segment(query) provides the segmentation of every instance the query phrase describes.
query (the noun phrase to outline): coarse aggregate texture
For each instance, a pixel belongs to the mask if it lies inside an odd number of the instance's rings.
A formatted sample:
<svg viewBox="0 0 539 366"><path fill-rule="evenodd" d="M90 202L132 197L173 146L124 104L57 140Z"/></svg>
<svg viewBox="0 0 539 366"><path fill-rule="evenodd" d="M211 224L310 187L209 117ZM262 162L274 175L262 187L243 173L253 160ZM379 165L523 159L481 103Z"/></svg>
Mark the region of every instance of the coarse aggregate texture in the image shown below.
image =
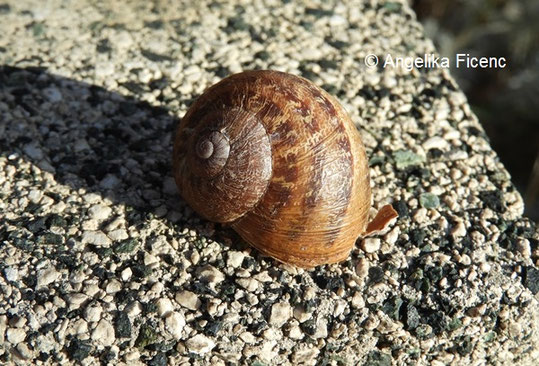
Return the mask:
<svg viewBox="0 0 539 366"><path fill-rule="evenodd" d="M365 68L363 60L367 54L413 56L436 52L406 3L382 1L138 1L0 1L0 331L0 364L251 365L411 365L513 365L538 364L538 230L522 215L523 203L507 172L489 145L485 133L446 69ZM359 243L347 261L310 270L295 269L260 255L228 228L201 220L178 196L171 172L172 133L191 102L206 88L228 74L254 68L270 68L304 76L339 98L360 130L369 156L375 209L392 202L401 218L383 234Z"/></svg>

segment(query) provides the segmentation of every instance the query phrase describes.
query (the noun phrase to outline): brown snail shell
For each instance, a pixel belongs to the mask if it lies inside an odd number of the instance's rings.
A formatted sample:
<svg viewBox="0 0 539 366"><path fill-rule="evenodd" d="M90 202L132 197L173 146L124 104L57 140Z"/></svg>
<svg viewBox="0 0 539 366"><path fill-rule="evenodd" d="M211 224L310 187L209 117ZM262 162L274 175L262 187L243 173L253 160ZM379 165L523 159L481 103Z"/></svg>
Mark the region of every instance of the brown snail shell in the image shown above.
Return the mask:
<svg viewBox="0 0 539 366"><path fill-rule="evenodd" d="M191 106L177 129L173 154L175 179L182 197L197 213L211 221L230 224L242 238L265 254L283 262L305 267L341 261L347 258L359 235L365 233L371 201L371 194L367 159L359 133L342 106L330 95L306 79L277 71L247 71L227 77L207 90Z"/></svg>

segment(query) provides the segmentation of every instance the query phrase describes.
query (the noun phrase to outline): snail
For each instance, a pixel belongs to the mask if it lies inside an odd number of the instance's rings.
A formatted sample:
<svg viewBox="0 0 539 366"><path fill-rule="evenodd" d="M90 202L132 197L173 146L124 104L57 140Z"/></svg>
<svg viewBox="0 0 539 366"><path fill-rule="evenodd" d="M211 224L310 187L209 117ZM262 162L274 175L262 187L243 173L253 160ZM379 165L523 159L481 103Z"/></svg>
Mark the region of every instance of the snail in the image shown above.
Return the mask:
<svg viewBox="0 0 539 366"><path fill-rule="evenodd" d="M371 197L369 171L366 154L359 133L342 106L331 95L304 78L277 71L258 70L244 72L227 77L205 91L189 108L177 129L174 143L173 164L175 180L182 198L200 215L211 221L228 224L247 242L263 253L285 263L307 268L323 264L339 262L347 258L358 237L379 229L397 214L386 206L367 228Z"/></svg>

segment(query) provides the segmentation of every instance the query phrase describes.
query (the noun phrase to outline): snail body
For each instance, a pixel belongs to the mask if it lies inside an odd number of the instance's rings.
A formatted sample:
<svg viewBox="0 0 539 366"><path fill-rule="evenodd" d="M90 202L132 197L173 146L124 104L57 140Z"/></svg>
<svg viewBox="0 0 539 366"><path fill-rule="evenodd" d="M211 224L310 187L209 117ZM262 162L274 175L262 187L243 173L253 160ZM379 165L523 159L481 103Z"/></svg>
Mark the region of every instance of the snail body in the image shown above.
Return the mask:
<svg viewBox="0 0 539 366"><path fill-rule="evenodd" d="M174 143L173 161L175 179L182 197L199 214L209 220L229 224L245 240L263 253L283 262L303 267L339 262L347 258L356 240L366 229L371 197L367 159L359 133L342 106L330 95L306 79L277 71L248 71L227 77L211 87L193 103L178 127Z"/></svg>

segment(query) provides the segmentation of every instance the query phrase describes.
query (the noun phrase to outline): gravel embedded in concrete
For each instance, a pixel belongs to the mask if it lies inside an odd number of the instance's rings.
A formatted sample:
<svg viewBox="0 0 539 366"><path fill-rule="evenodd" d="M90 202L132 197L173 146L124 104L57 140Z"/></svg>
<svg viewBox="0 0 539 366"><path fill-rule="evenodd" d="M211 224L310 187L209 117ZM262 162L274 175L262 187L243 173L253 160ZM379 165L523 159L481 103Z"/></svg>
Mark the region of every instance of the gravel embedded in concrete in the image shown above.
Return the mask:
<svg viewBox="0 0 539 366"><path fill-rule="evenodd" d="M364 66L367 54L421 56L435 51L407 4L395 1L312 1L307 4L285 1L110 2L29 0L0 3L0 306L0 364L212 364L290 365L339 364L536 364L539 360L539 310L538 230L523 214L523 203L508 174L489 145L485 133L447 70L434 69L412 70ZM294 268L264 257L240 240L231 229L202 220L179 198L170 172L173 129L194 99L215 82L234 72L265 67L304 76L338 97L360 130L368 152L375 208L391 202L401 217L385 233L359 243L345 262L309 270Z"/></svg>

